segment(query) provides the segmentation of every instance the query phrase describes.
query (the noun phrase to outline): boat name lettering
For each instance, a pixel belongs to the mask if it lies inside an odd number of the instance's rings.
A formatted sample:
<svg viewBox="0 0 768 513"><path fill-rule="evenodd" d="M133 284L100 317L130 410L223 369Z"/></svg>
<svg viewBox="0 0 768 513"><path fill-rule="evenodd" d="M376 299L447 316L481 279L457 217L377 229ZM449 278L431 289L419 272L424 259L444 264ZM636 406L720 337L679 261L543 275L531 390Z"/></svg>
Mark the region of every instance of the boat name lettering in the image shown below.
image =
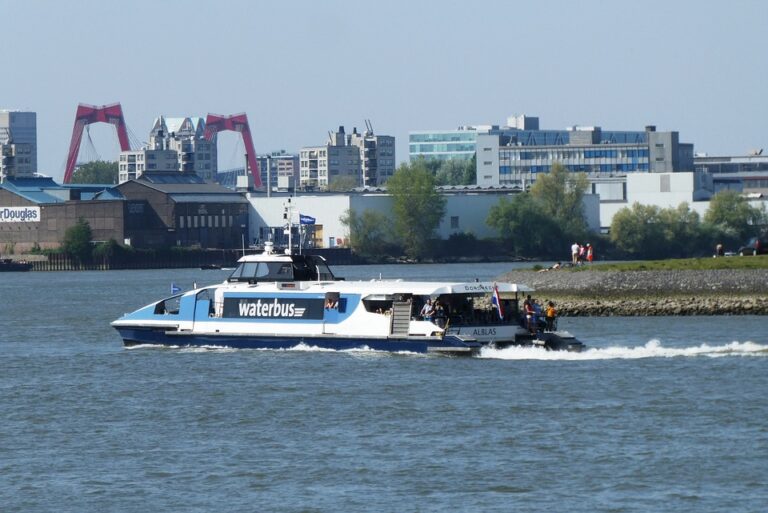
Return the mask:
<svg viewBox="0 0 768 513"><path fill-rule="evenodd" d="M464 292L490 292L494 290L490 287L484 286L479 284L476 284L472 285L465 285L463 286L464 290Z"/></svg>
<svg viewBox="0 0 768 513"><path fill-rule="evenodd" d="M40 207L0 207L0 222L4 223L21 222L39 222L41 218L41 211Z"/></svg>
<svg viewBox="0 0 768 513"><path fill-rule="evenodd" d="M266 302L262 303L260 299L255 303L243 301L239 302L239 312L241 317L300 317L304 313L304 309L296 309L294 303L280 303L276 298L273 302Z"/></svg>
<svg viewBox="0 0 768 513"><path fill-rule="evenodd" d="M323 319L323 299L305 299L293 298L289 299L271 298L225 298L223 316L229 318L258 318L281 319Z"/></svg>
<svg viewBox="0 0 768 513"><path fill-rule="evenodd" d="M474 328L472 335L475 336L495 336L496 334L496 329L494 328L476 328L475 330Z"/></svg>

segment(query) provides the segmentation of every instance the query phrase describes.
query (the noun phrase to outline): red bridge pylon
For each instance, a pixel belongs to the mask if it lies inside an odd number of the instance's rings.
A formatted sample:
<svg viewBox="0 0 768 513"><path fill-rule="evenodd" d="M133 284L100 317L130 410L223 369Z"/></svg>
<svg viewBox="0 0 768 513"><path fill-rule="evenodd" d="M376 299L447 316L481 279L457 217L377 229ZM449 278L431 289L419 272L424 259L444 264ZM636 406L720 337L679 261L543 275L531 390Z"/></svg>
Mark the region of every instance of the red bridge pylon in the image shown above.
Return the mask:
<svg viewBox="0 0 768 513"><path fill-rule="evenodd" d="M77 109L69 151L67 159L64 177L64 183L70 183L74 170L81 142L83 130L85 126L93 123L102 122L109 123L115 125L121 149L121 151L126 151L131 150L126 125L120 103L113 104L100 107L86 104L79 104Z"/></svg>

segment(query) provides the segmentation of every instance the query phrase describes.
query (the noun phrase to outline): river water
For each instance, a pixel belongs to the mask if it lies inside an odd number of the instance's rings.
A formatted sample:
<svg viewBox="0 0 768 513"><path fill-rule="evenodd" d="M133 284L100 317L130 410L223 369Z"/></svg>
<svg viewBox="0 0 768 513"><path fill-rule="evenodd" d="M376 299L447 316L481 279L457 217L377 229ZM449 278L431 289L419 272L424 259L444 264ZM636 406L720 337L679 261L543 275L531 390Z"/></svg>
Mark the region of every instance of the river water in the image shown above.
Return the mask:
<svg viewBox="0 0 768 513"><path fill-rule="evenodd" d="M336 352L299 348L288 351L159 349L125 349L108 323L122 314L168 294L172 282L184 288L223 280L226 271L170 270L49 273L4 273L0 278L3 302L0 316L0 512L278 511L283 512L391 511L762 512L768 503L768 326L765 317L633 318L565 318L559 322L592 348L581 354L547 352L536 349L487 350L477 359L354 351ZM336 273L350 279L397 278L484 280L500 275L517 264L341 266Z"/></svg>

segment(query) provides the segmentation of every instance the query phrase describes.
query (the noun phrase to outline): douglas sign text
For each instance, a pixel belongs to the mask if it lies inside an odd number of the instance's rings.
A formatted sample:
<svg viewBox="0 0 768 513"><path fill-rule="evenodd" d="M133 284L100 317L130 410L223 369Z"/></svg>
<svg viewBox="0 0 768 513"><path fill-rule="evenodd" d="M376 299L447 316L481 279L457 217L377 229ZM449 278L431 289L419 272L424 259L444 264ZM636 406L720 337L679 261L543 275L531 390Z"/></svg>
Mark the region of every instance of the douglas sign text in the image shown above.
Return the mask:
<svg viewBox="0 0 768 513"><path fill-rule="evenodd" d="M41 218L41 212L40 207L0 207L0 223L34 222L40 222Z"/></svg>

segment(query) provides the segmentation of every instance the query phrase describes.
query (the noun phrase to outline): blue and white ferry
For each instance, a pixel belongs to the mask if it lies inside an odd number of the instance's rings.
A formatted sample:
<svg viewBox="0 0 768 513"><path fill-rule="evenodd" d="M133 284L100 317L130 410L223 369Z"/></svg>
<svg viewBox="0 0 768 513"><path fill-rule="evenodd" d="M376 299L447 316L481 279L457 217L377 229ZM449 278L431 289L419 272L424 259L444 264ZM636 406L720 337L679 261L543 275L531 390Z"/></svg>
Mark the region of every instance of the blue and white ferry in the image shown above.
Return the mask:
<svg viewBox="0 0 768 513"><path fill-rule="evenodd" d="M157 301L124 316L112 323L128 346L150 344L155 345L274 349L288 349L301 345L338 350L365 349L395 352L439 353L457 355L473 355L484 345L540 345L550 349L580 350L583 345L567 332L541 332L533 334L521 325L518 307L518 294L532 290L519 284L480 282L428 282L393 280L347 281L335 277L323 258L317 256L277 253L268 245L263 253L243 256L232 274L222 283L195 289ZM422 306L429 300L441 305L433 315L421 316Z"/></svg>

